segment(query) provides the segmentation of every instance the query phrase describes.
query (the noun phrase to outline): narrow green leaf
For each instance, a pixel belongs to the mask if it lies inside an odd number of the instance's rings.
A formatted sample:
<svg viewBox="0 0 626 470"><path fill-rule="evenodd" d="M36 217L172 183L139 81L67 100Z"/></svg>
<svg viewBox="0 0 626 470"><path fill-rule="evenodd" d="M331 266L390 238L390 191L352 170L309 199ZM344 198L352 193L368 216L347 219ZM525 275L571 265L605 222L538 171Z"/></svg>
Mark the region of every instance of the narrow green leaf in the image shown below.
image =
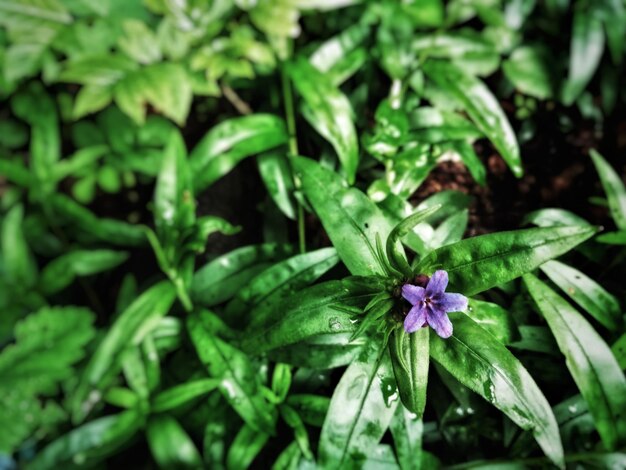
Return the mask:
<svg viewBox="0 0 626 470"><path fill-rule="evenodd" d="M192 283L192 299L205 307L210 307L228 300L260 273L269 267L272 262L283 259L292 254L293 250L289 245L267 244L241 247L217 258L200 268L194 275Z"/></svg>
<svg viewBox="0 0 626 470"><path fill-rule="evenodd" d="M437 227L428 241L427 247L431 249L435 249L461 241L466 230L469 218L469 211L465 209L445 219L438 227Z"/></svg>
<svg viewBox="0 0 626 470"><path fill-rule="evenodd" d="M426 392L428 380L429 360L429 328L423 328L412 334L406 333L403 328L398 328L392 334L389 340L389 350L395 378L402 403L406 409L420 418L423 415L426 403Z"/></svg>
<svg viewBox="0 0 626 470"><path fill-rule="evenodd" d="M599 153L591 148L590 155L600 177L607 199L611 214L616 225L621 230L626 230L626 188L620 176Z"/></svg>
<svg viewBox="0 0 626 470"><path fill-rule="evenodd" d="M124 351L127 347L140 344L147 334L157 326L160 319L167 314L175 299L175 292L173 286L168 282L163 281L147 290L132 303L117 319L92 355L81 377L79 385L73 398L72 415L74 422L79 422L84 419L101 397L101 393L107 379L118 373L121 367L121 358Z"/></svg>
<svg viewBox="0 0 626 470"><path fill-rule="evenodd" d="M371 341L362 352L358 359L349 366L335 388L321 433L319 445L319 464L325 468L356 468L372 454L389 426L397 405L396 387L388 354L377 347L378 341Z"/></svg>
<svg viewBox="0 0 626 470"><path fill-rule="evenodd" d="M421 463L423 424L422 420L402 406L398 406L391 422L390 428L393 438L398 462L402 470L421 470Z"/></svg>
<svg viewBox="0 0 626 470"><path fill-rule="evenodd" d="M7 214L2 221L1 242L2 263L3 273L9 283L18 289L27 289L35 285L37 278L37 266L34 258L30 250L23 231L23 207L20 205L15 205Z"/></svg>
<svg viewBox="0 0 626 470"><path fill-rule="evenodd" d="M351 105L346 96L328 80L328 78L304 58L300 58L295 61L286 65L286 70L296 89L304 101L303 115L320 134L333 145L345 173L350 184L354 183L359 159L358 142Z"/></svg>
<svg viewBox="0 0 626 470"><path fill-rule="evenodd" d="M588 322L566 301L533 275L524 275L524 280L533 299L552 330L561 351L565 355L567 365L576 383L588 406L605 447L610 450L614 450L626 442L626 380L616 360L608 346Z"/></svg>
<svg viewBox="0 0 626 470"><path fill-rule="evenodd" d="M302 190L314 208L339 255L353 275L385 274L385 269L377 259L375 238L378 233L382 239L386 239L392 229L391 225L374 203L358 190L346 188L337 174L322 167L312 160L298 157L294 159L294 166L302 182Z"/></svg>
<svg viewBox="0 0 626 470"><path fill-rule="evenodd" d="M205 189L230 171L244 158L261 153L286 143L288 138L284 122L281 118L270 114L254 114L252 115L229 119L217 125L206 134L193 150L190 156L190 164L194 180L194 186L196 193Z"/></svg>
<svg viewBox="0 0 626 470"><path fill-rule="evenodd" d="M316 370L325 370L348 365L355 360L368 338L351 339L354 333L337 332L339 333L321 334L298 342L298 343L274 349L268 352L268 356L274 361L286 363L296 367L301 367Z"/></svg>
<svg viewBox="0 0 626 470"><path fill-rule="evenodd" d="M257 163L261 177L270 195L283 214L293 220L296 218L295 205L292 195L294 190L294 184L291 169L286 155L279 152L267 152L257 158Z"/></svg>
<svg viewBox="0 0 626 470"><path fill-rule="evenodd" d="M218 379L199 379L172 387L159 393L154 397L151 410L155 413L165 412L176 408L185 404L197 398L207 394L216 389L220 383Z"/></svg>
<svg viewBox="0 0 626 470"><path fill-rule="evenodd" d="M614 355L618 362L618 363L622 370L626 369L626 332L612 345L611 349Z"/></svg>
<svg viewBox="0 0 626 470"><path fill-rule="evenodd" d="M548 402L528 372L522 365L496 338L476 324L473 320L463 313L451 313L450 318L454 326L454 333L447 341L435 335L431 335L430 348L431 357L440 364L460 382L483 397L503 412L514 422L523 429L531 431L546 455L558 466L563 467L563 450L557 424Z"/></svg>
<svg viewBox="0 0 626 470"><path fill-rule="evenodd" d="M212 377L220 380L219 388L225 398L233 408L250 427L256 431L274 435L274 430L276 418L273 408L266 402L261 394L256 367L249 360L247 355L234 347L218 338L204 326L201 316L193 313L188 319L187 326L198 355Z"/></svg>
<svg viewBox="0 0 626 470"><path fill-rule="evenodd" d="M41 273L39 284L43 293L47 295L53 294L61 290L70 285L77 276L87 276L110 270L123 263L128 257L128 253L119 251L107 250L78 250L70 252L56 258L46 265Z"/></svg>
<svg viewBox="0 0 626 470"><path fill-rule="evenodd" d="M269 435L254 429L248 425L243 425L236 435L228 451L226 461L226 467L230 470L245 470L249 468L257 455L263 448L269 439Z"/></svg>
<svg viewBox="0 0 626 470"><path fill-rule="evenodd" d="M540 227L569 226L577 226L575 225L587 226L592 225L584 219L569 211L556 208L546 208L531 212L525 216L522 223L525 224L534 224Z"/></svg>
<svg viewBox="0 0 626 470"><path fill-rule="evenodd" d="M296 410L305 423L315 427L321 428L322 427L330 405L330 398L325 396L306 394L293 394L288 397L287 402L290 406Z"/></svg>
<svg viewBox="0 0 626 470"><path fill-rule="evenodd" d="M58 0L23 0L19 1L9 0L0 0L0 15L1 19L0 24L10 27L13 22L20 24L27 20L34 23L35 25L39 25L43 22L54 22L62 24L71 24L72 18L63 4Z"/></svg>
<svg viewBox="0 0 626 470"><path fill-rule="evenodd" d="M610 293L599 284L578 270L567 265L553 260L541 265L541 270L564 292L582 308L608 329L614 331L618 330L622 322L621 315L622 317L621 309L617 298Z"/></svg>
<svg viewBox="0 0 626 470"><path fill-rule="evenodd" d="M572 34L570 47L568 76L562 91L562 99L565 105L571 105L579 96L591 80L600 62L604 49L605 38L602 23L593 10L590 11L581 4L574 9Z"/></svg>
<svg viewBox="0 0 626 470"><path fill-rule="evenodd" d="M473 146L469 143L465 141L454 141L450 145L459 155L465 166L467 167L475 181L482 186L486 186L486 175L487 171L485 166L476 153Z"/></svg>
<svg viewBox="0 0 626 470"><path fill-rule="evenodd" d="M601 234L597 236L595 240L601 243L609 244L614 245L626 245L626 230L621 231L610 232Z"/></svg>
<svg viewBox="0 0 626 470"><path fill-rule="evenodd" d="M550 69L551 59L546 48L539 46L524 46L515 49L510 56L509 59L501 65L505 75L519 91L530 96L543 100L552 98L554 91L554 78Z"/></svg>
<svg viewBox="0 0 626 470"><path fill-rule="evenodd" d="M262 272L241 289L236 296L228 305L226 310L229 317L233 315L239 318L242 314L246 314L245 322L252 326L264 323L273 312L272 306L286 297L296 292L312 283L339 262L335 248L324 248L311 252L294 256L278 263Z"/></svg>
<svg viewBox="0 0 626 470"><path fill-rule="evenodd" d="M496 285L505 283L531 271L550 259L558 257L592 236L597 230L591 226L567 226L551 228L535 228L477 236L433 251L418 264L416 271L429 274L440 268L448 271L451 291L458 291L466 295L476 294Z"/></svg>
<svg viewBox="0 0 626 470"><path fill-rule="evenodd" d="M147 441L153 456L159 468L166 469L176 468L177 469L195 469L203 467L202 459L194 443L181 426L175 419L167 415L158 415L150 418L147 424L146 433Z"/></svg>
<svg viewBox="0 0 626 470"><path fill-rule="evenodd" d="M127 444L143 425L144 417L141 413L135 410L130 410L119 414L99 418L74 429L53 441L37 454L34 460L25 467L29 470L53 470L61 468L70 468L76 465L77 455L80 463L93 466L102 461L107 457L116 454L123 446Z"/></svg>
<svg viewBox="0 0 626 470"><path fill-rule="evenodd" d="M484 83L477 78L470 75L457 65L443 61L429 60L423 65L423 69L427 76L432 80L443 90L452 94L460 103L479 129L491 140L511 169L515 176L521 177L523 173L519 148L515 134L507 118L496 99Z"/></svg>

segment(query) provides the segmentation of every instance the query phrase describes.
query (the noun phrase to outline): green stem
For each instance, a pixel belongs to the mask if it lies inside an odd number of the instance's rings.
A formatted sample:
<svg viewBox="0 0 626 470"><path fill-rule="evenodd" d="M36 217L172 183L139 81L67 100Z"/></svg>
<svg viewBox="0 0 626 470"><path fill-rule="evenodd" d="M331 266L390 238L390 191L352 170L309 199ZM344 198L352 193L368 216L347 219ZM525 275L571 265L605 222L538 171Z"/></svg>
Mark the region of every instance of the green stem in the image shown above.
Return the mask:
<svg viewBox="0 0 626 470"><path fill-rule="evenodd" d="M281 69L281 76L283 96L289 141L289 158L290 160L299 154L297 142L295 122L295 115L292 90L290 81L283 66ZM300 201L297 201L297 221L298 227L299 249L300 253L306 253L306 247L304 209ZM293 179L295 188L299 189L301 185L300 179L295 174L293 170L293 164L291 164Z"/></svg>

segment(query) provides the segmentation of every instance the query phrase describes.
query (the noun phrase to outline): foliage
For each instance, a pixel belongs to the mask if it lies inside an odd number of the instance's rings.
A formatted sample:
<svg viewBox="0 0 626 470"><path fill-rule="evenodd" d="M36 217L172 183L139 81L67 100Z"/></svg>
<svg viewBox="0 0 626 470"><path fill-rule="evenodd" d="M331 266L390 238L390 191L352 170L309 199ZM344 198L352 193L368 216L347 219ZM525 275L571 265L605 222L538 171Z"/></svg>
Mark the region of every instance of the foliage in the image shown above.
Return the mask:
<svg viewBox="0 0 626 470"><path fill-rule="evenodd" d="M614 157L591 149L587 165L597 171L599 211L606 210L602 228L563 208L545 208L527 214L520 228L467 237L472 197L457 190L432 191L427 199L417 196L442 163L455 162L483 189L493 183L493 159L518 180L526 175L523 141L542 131L536 109L551 109L560 126L581 115L599 129L625 105L621 87L626 20L623 1L435 0L407 1L247 0L0 0L0 153L0 467L39 469L114 466L136 452L147 467L170 468L466 468L512 466L623 468L626 464L626 336L623 311L626 232L626 188ZM454 333L446 339L427 326L409 334L402 326L410 306L401 296L403 285L424 282L437 271L447 271L451 291L470 298L467 311L449 313ZM245 203L232 204L225 194L245 196Z"/></svg>

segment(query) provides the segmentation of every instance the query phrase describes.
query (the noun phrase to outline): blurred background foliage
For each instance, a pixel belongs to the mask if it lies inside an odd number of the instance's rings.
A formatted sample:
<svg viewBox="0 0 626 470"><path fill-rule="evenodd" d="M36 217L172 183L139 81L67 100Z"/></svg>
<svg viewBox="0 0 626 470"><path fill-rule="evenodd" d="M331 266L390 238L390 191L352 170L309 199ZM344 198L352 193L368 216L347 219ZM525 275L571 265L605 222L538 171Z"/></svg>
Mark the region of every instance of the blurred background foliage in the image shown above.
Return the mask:
<svg viewBox="0 0 626 470"><path fill-rule="evenodd" d="M66 468L109 464L148 468L246 468L251 465L278 468L308 468L338 375L333 367L349 364L356 354L345 342L331 352L311 340L303 350L284 348L269 358L240 350L250 310L262 317L281 299L321 278L334 279L344 271L319 222L310 214L291 157L308 155L364 191L395 224L415 209L445 204L439 219L418 226L410 248L422 255L462 237L531 223L540 226L602 224L608 229L564 262L553 261L541 267L547 278L584 311L610 345L622 371L626 365L626 342L623 325L626 194L622 180L626 94L623 75L626 16L623 0L381 0L0 0L0 240L0 468ZM438 368L428 391L436 397L423 421L397 420L365 468L414 468L502 458L546 465L529 437ZM546 324L537 317L524 286L508 284L484 298L506 308L499 337L516 352L551 399L571 465L602 468L624 465L623 447L599 437L585 399L579 395ZM583 298L570 295L577 289L593 293ZM593 146L607 156L586 156Z"/></svg>

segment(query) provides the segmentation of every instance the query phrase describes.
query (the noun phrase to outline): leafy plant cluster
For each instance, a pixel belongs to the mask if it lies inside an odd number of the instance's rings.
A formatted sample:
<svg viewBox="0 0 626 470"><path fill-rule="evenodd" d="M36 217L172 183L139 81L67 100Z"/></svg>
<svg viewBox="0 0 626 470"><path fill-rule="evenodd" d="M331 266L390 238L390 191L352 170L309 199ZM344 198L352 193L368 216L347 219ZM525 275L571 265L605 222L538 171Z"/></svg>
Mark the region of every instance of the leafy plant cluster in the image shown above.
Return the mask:
<svg viewBox="0 0 626 470"><path fill-rule="evenodd" d="M417 202L414 196L441 161L461 162L478 185L487 186L489 173L480 147L494 150L518 179L525 174L521 138L541 131L533 116L540 106L564 122L582 114L600 126L625 104L620 89L626 21L623 1L450 0L381 1L335 0L0 0L0 211L0 467L43 469L128 464L164 468L439 468L495 468L499 465L618 468L626 465L626 336L622 306L626 226L626 188L616 168L594 149L589 153L603 191L595 201L608 208L604 231L581 216L557 207L529 212L520 229L466 238L472 196L446 189ZM212 241L241 235L242 227L198 204L241 163L252 169L266 195L261 205L262 225L248 230L256 243L216 254ZM428 327L408 334L402 325L409 306L401 294L403 285L417 283L439 270L447 271L451 290L470 298L467 311L450 313L454 334L445 340Z"/></svg>

